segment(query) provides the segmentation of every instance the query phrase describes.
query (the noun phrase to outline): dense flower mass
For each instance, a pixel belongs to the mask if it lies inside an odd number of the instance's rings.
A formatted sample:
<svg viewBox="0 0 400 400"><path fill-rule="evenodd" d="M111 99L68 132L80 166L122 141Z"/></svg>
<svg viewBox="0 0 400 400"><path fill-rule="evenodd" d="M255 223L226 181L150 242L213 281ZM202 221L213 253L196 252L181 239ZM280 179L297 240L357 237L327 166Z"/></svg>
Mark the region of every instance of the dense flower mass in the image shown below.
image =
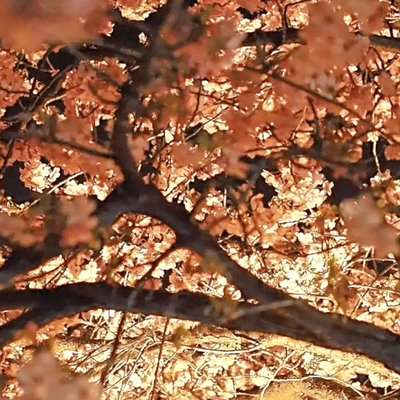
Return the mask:
<svg viewBox="0 0 400 400"><path fill-rule="evenodd" d="M400 197L400 25L399 2L387 0L52 0L0 0L0 366L2 398L42 400L216 399L391 399L400 391L399 319L400 307L399 237Z"/></svg>

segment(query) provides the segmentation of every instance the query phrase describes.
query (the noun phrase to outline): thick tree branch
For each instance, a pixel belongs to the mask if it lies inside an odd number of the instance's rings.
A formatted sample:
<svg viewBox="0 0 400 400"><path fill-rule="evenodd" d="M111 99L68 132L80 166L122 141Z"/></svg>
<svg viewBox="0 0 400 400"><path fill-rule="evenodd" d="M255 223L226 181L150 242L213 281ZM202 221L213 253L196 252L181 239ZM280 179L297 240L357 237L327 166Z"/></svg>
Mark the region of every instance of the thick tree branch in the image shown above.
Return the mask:
<svg viewBox="0 0 400 400"><path fill-rule="evenodd" d="M225 301L220 299L212 299L203 295L186 292L172 294L162 291L155 291L117 286L102 283L83 283L58 287L54 289L17 291L13 290L3 291L0 300L0 310L29 307L30 311L0 328L0 347L11 340L16 330L23 328L28 320L42 325L56 318L68 316L90 309L99 308L155 315L188 320L199 321L207 325L217 325L231 330L254 331L279 334L301 340L305 340L324 347L357 352L382 362L391 369L400 372L400 353L398 349L400 338L389 332L365 323L351 320L335 315L321 313L306 306L304 302L298 301L271 304L270 307L257 306L242 302L234 303L230 312L222 311L227 309Z"/></svg>

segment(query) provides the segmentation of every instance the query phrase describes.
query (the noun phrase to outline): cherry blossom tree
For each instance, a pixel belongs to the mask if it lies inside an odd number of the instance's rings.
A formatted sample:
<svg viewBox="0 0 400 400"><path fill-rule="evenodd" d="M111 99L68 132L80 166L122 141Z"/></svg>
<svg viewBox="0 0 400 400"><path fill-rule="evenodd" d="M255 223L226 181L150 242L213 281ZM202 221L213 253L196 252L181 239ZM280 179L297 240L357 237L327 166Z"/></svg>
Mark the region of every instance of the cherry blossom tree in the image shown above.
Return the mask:
<svg viewBox="0 0 400 400"><path fill-rule="evenodd" d="M0 258L0 341L3 396L45 400L59 396L68 399L163 399L332 398L395 399L400 391L400 365L399 336L400 288L398 223L400 219L400 118L399 3L395 0L255 0L245 1L170 0L166 2L131 0L11 0L0 3L0 130Z"/></svg>

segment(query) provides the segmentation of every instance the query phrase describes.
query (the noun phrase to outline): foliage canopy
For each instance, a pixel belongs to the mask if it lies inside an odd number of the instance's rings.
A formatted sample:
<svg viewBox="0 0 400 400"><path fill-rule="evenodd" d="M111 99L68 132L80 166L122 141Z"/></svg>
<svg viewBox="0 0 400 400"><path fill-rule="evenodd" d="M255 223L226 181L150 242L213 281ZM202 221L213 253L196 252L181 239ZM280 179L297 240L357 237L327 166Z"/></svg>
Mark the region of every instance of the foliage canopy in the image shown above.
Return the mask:
<svg viewBox="0 0 400 400"><path fill-rule="evenodd" d="M398 224L400 220L400 18L398 0L167 0L10 0L0 2L0 190L0 338L3 397L19 395L28 399L153 399L344 398L390 399L400 391L400 363L399 338L400 288Z"/></svg>

